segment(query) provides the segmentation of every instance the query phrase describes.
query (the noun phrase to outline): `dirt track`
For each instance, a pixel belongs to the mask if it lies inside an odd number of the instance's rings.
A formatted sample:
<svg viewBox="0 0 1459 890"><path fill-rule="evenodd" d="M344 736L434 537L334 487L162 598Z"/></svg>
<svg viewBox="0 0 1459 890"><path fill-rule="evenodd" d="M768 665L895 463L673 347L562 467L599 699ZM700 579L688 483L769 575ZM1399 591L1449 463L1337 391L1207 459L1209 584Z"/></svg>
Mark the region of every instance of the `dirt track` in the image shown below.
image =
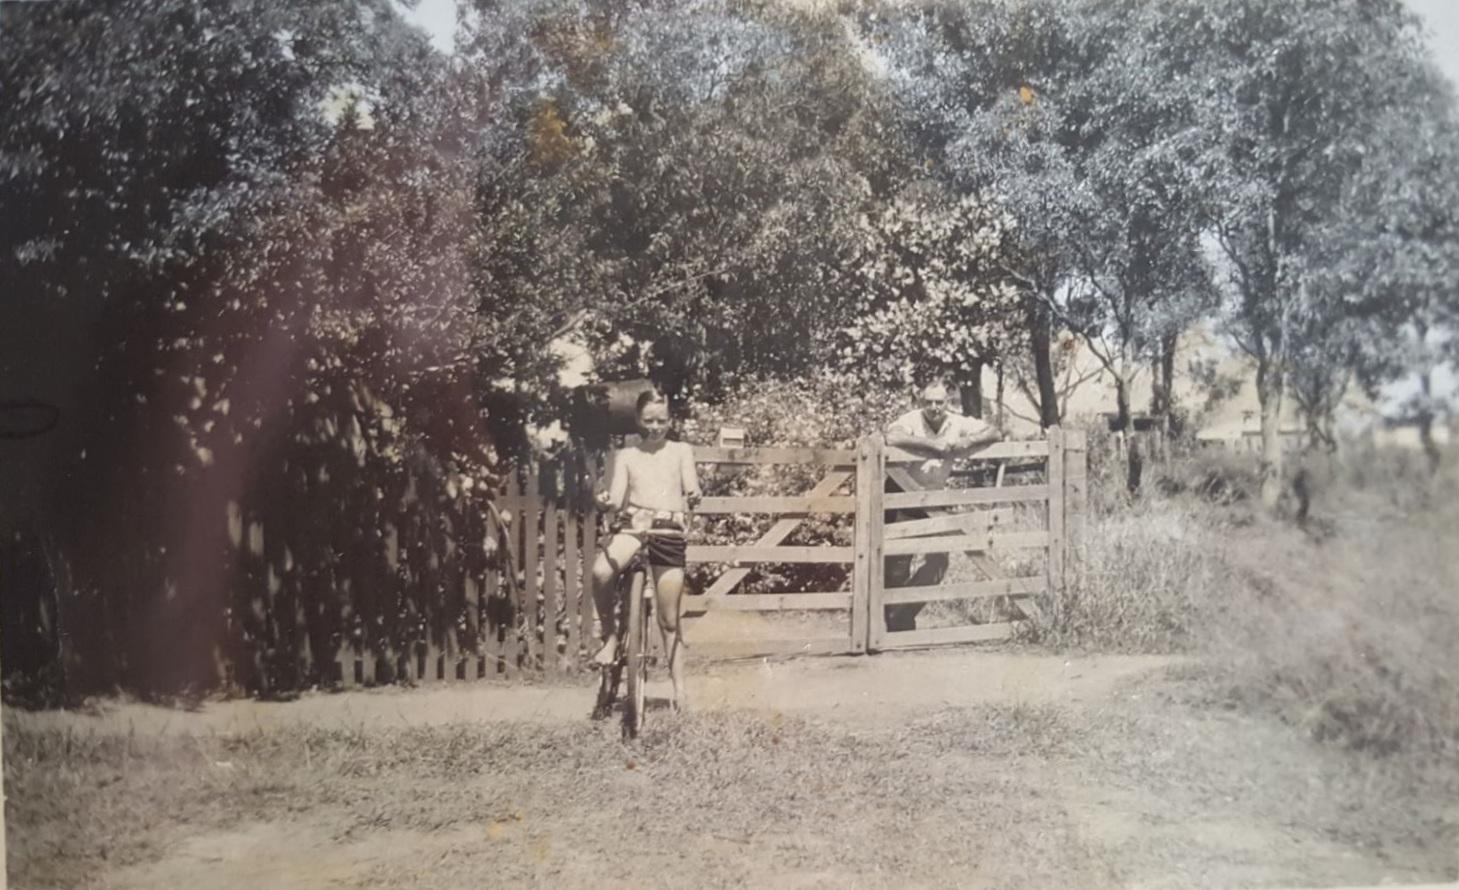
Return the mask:
<svg viewBox="0 0 1459 890"><path fill-rule="evenodd" d="M548 887L859 887L1280 887L1415 883L1453 876L1447 854L1415 841L1409 827L1390 829L1398 809L1356 814L1375 791L1351 778L1348 763L1276 726L1241 716L1192 710L1171 699L1170 659L1117 657L1077 659L965 650L697 666L692 680L695 716L657 715L658 737L625 750L611 727L588 728L591 683L531 686L472 684L312 695L290 703L223 702L190 713L131 703L110 703L95 713L8 714L7 727L144 737L213 739L234 735L255 739L227 763L210 758L180 779L238 800L240 813L192 802L199 815L152 828L140 853L120 868L104 863L82 884L128 890L157 887L271 888L428 887L503 884ZM38 886L74 886L44 859L60 842L40 834L25 851ZM163 762L158 778L111 779L142 808L153 783L179 774ZM350 742L315 742L312 768L298 761L312 730L346 730ZM652 832L607 837L606 822L652 822ZM357 751L323 751L319 745L365 745Z"/></svg>
<svg viewBox="0 0 1459 890"><path fill-rule="evenodd" d="M903 721L910 715L946 708L993 704L1093 703L1112 695L1124 682L1171 664L1167 658L1107 656L1077 659L1010 654L943 651L869 657L834 657L785 660L747 660L708 667L691 664L690 697L696 711L756 710L859 725ZM581 720L592 705L591 677L559 684L517 685L502 683L438 684L418 689L388 688L332 694L311 694L296 702L216 701L193 713L137 703L105 704L97 717L54 711L30 715L31 725L134 731L144 733L240 733L303 725L333 728L424 726L507 721L556 723ZM648 687L651 699L668 696L668 683L660 677Z"/></svg>

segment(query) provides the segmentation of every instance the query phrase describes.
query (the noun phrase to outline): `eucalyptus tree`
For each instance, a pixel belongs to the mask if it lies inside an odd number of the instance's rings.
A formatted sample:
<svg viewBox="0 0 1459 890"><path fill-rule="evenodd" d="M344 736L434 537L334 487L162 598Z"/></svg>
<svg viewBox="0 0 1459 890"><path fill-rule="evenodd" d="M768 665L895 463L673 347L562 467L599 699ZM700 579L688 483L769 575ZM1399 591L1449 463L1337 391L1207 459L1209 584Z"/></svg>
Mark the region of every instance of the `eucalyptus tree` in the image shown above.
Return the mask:
<svg viewBox="0 0 1459 890"><path fill-rule="evenodd" d="M1360 385L1371 397L1386 398L1384 388L1395 383L1408 390L1396 407L1400 416L1417 424L1430 465L1437 467L1439 452L1432 427L1450 415L1451 405L1435 390L1434 375L1442 368L1459 366L1454 330L1459 317L1459 162L1459 107L1451 87L1433 66L1423 66L1403 95L1395 96L1383 122L1364 138L1361 164L1344 187L1336 212L1318 240L1311 285L1325 311L1304 317L1291 361L1290 385L1316 442L1333 447L1332 425L1335 408L1349 385Z"/></svg>
<svg viewBox="0 0 1459 890"><path fill-rule="evenodd" d="M528 21L511 126L487 161L495 171L482 190L477 275L492 287L482 311L500 315L540 306L540 332L518 347L528 353L555 336L572 336L587 344L604 373L628 372L655 361L670 391L721 385L747 373L796 374L824 356L848 295L843 285L849 229L875 174L874 96L836 18L820 13L698 1L652 10L548 2L525 5ZM490 66L498 34L502 7L480 3L465 43L469 65Z"/></svg>
<svg viewBox="0 0 1459 890"><path fill-rule="evenodd" d="M1211 312L1216 294L1201 237L1211 201L1207 137L1198 115L1197 97L1190 77L1169 75L1189 63L1175 56L1181 49L1161 39L1162 10L1150 4L1123 0L1095 0L1081 6L1072 26L1083 58L1066 79L1067 143L1080 200L1074 204L1074 230L1068 235L1076 271L1058 309L1061 320L1083 336L1116 386L1116 428L1127 429L1131 418L1130 387L1135 375L1149 368L1153 375L1154 414L1169 420L1176 340L1196 321Z"/></svg>
<svg viewBox="0 0 1459 890"><path fill-rule="evenodd" d="M1067 134L1060 96L1066 61L1076 54L1067 29L1068 4L1049 0L1013 5L991 0L970 3L887 9L869 28L886 65L886 76L898 108L904 133L929 172L956 195L970 195L1011 215L1016 229L1000 264L1003 275L1020 286L1020 323L1033 356L1041 423L1056 426L1060 417L1051 344L1053 321L1051 307L1075 266L1067 237L1074 231L1075 207L1080 198L1065 141Z"/></svg>
<svg viewBox="0 0 1459 890"><path fill-rule="evenodd" d="M1305 350L1304 335L1325 329L1318 322L1349 314L1348 289L1322 285L1325 241L1353 207L1346 197L1370 167L1366 149L1391 121L1387 111L1414 88L1425 56L1417 20L1396 0L1304 0L1281 4L1236 0L1196 1L1165 5L1161 34L1182 61L1169 72L1190 77L1201 86L1199 114L1212 142L1211 169L1222 195L1210 221L1231 284L1227 330L1255 361L1261 410L1263 503L1275 507L1282 488L1282 452L1279 423L1294 358Z"/></svg>

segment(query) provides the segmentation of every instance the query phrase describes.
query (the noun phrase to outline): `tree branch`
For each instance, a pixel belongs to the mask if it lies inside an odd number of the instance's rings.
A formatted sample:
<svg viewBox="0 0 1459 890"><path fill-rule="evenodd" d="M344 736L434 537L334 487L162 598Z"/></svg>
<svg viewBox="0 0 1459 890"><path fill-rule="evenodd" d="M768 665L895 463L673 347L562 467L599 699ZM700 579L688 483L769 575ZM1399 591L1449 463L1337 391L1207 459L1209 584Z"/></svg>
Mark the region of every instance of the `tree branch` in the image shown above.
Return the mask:
<svg viewBox="0 0 1459 890"><path fill-rule="evenodd" d="M661 286L615 308L609 315L621 314L665 294L704 279L727 271L728 267L721 268L704 272ZM550 343L569 333L588 319L595 312L595 307L584 307L573 314L567 321L552 332L548 339Z"/></svg>

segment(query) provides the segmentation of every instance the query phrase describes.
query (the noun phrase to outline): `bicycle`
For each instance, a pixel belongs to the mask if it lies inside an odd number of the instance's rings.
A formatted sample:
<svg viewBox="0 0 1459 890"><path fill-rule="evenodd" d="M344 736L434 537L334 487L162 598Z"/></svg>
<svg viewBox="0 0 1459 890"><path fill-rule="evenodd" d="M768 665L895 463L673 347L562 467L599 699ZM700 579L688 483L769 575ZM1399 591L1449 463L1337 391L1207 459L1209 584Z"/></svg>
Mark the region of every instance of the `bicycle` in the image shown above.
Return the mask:
<svg viewBox="0 0 1459 890"><path fill-rule="evenodd" d="M648 638L655 599L653 577L647 557L649 535L682 537L683 531L679 529L654 528L641 531L643 541L618 577L615 604L615 625L620 628L620 643L612 662L601 667L598 697L593 713L594 719L603 719L610 715L626 674L627 689L623 704L623 736L628 739L636 738L643 727L646 708L646 689L649 661Z"/></svg>

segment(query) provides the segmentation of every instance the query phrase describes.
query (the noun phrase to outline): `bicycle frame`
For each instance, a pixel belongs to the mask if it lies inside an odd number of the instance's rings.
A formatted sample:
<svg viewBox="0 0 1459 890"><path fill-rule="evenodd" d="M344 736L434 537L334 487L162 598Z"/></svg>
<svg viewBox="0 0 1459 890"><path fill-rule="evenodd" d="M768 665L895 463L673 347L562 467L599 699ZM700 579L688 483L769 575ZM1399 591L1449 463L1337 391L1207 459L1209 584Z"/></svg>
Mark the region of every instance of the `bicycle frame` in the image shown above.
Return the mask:
<svg viewBox="0 0 1459 890"><path fill-rule="evenodd" d="M655 597L653 574L648 561L649 539L655 535L679 537L686 532L645 529L635 532L640 544L618 578L614 606L616 625L620 630L620 644L612 662L602 667L598 697L593 713L595 720L608 717L617 698L618 689L626 671L628 688L623 707L623 734L625 738L635 738L642 728L646 709L649 623Z"/></svg>

